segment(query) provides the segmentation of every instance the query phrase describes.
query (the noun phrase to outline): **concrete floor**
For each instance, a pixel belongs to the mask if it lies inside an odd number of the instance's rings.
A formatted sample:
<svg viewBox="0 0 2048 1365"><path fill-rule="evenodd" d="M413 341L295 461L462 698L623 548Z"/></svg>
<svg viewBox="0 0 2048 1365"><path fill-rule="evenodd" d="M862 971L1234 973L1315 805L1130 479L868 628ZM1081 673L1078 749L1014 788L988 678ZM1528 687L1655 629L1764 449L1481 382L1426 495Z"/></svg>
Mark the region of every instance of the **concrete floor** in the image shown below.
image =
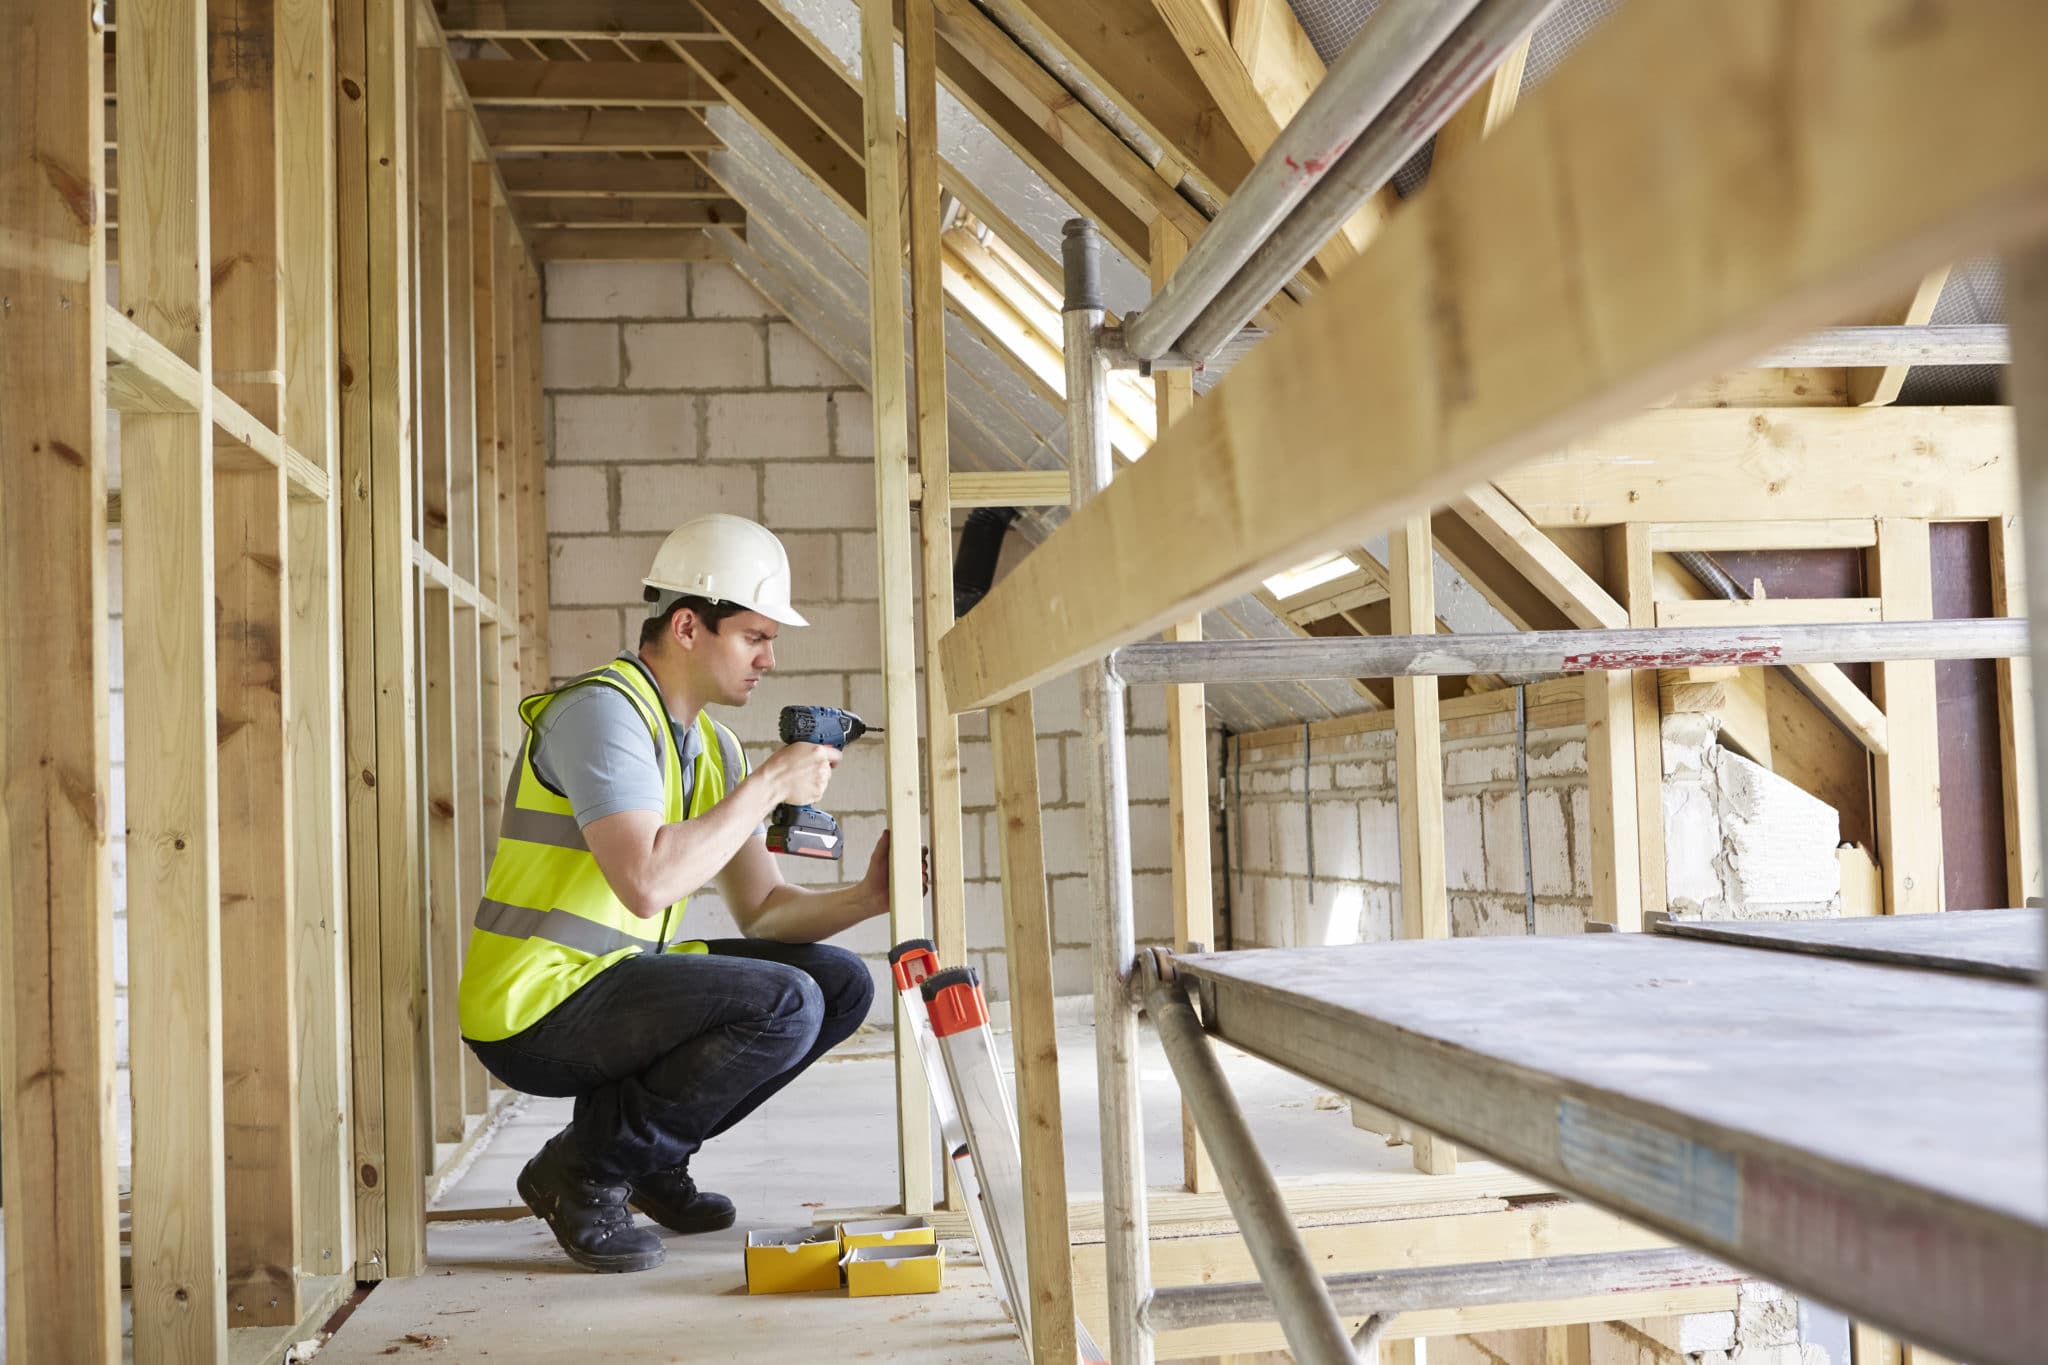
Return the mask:
<svg viewBox="0 0 2048 1365"><path fill-rule="evenodd" d="M669 1240L666 1265L641 1275L593 1276L568 1263L538 1220L432 1224L428 1275L381 1285L360 1305L318 1357L322 1365L355 1365L412 1359L516 1365L589 1355L625 1365L648 1362L889 1360L907 1365L975 1365L1024 1361L1025 1355L968 1244L953 1248L945 1291L935 1296L850 1300L836 1293L750 1297L745 1293L741 1249L746 1229L809 1223L818 1209L889 1204L896 1198L892 1067L883 1037L852 1039L850 1052L817 1066L732 1134L706 1148L694 1164L699 1180L735 1199L739 1225L725 1233ZM1408 1152L1352 1128L1342 1108L1318 1108L1315 1087L1237 1053L1226 1065L1277 1173L1292 1179L1409 1170ZM536 1100L512 1118L439 1206L477 1209L517 1203L512 1183L521 1165L566 1118L567 1102ZM1085 1024L1062 1027L1062 1086L1072 1193L1077 1200L1100 1193L1099 1126L1091 1032ZM1143 1056L1148 1170L1155 1185L1178 1180L1177 1094L1155 1036L1146 1031Z"/></svg>

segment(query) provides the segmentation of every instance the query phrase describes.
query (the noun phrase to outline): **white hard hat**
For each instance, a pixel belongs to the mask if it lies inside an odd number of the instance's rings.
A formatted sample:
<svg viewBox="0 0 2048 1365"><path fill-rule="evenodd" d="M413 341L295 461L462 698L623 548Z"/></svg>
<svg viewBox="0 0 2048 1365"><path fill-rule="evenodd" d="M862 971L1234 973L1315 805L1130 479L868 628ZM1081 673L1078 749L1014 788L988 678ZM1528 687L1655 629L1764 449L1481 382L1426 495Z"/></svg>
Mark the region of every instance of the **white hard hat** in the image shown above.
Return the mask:
<svg viewBox="0 0 2048 1365"><path fill-rule="evenodd" d="M649 595L656 615L680 594L746 607L787 626L801 627L809 624L790 604L791 576L786 550L772 531L752 521L728 514L709 514L681 524L664 540L643 583L657 592Z"/></svg>

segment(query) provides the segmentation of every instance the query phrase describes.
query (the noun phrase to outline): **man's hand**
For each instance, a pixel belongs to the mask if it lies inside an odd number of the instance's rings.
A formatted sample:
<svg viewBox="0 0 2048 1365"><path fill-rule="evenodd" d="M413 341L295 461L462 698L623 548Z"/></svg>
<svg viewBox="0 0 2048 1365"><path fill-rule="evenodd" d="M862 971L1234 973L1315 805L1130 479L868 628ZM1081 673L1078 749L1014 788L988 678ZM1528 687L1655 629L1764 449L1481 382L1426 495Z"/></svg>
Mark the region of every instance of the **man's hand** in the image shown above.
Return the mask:
<svg viewBox="0 0 2048 1365"><path fill-rule="evenodd" d="M770 783L779 803L793 805L813 805L823 798L834 770L843 759L843 751L828 745L797 743L778 749L754 773Z"/></svg>
<svg viewBox="0 0 2048 1365"><path fill-rule="evenodd" d="M868 870L860 885L869 898L872 906L871 915L885 913L889 907L891 831L885 831L879 840L871 857ZM923 895L929 895L931 887L930 878L930 852L929 847L922 849Z"/></svg>

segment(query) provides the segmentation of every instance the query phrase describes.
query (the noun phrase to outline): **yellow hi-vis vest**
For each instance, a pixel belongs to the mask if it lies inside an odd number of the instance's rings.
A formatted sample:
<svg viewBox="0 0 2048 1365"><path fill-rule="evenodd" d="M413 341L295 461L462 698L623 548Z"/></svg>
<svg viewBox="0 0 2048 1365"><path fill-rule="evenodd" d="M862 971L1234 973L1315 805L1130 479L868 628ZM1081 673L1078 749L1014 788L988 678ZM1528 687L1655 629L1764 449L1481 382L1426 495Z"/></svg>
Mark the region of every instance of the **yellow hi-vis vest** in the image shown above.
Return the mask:
<svg viewBox="0 0 2048 1365"><path fill-rule="evenodd" d="M622 692L643 716L664 770L664 821L699 817L726 795L729 769L738 769L732 785L745 776L745 759L734 735L700 711L696 724L701 739L686 810L683 795L681 756L659 691L639 660L624 654L601 668L572 680L556 690L523 698L518 710L528 732L507 791L499 840L471 934L459 988L459 1017L462 1036L481 1042L503 1040L531 1026L608 966L639 952L704 951L703 943L674 940L687 900L676 902L657 919L641 919L614 894L584 839L568 799L542 782L533 765L540 716L557 696L575 687L606 686Z"/></svg>

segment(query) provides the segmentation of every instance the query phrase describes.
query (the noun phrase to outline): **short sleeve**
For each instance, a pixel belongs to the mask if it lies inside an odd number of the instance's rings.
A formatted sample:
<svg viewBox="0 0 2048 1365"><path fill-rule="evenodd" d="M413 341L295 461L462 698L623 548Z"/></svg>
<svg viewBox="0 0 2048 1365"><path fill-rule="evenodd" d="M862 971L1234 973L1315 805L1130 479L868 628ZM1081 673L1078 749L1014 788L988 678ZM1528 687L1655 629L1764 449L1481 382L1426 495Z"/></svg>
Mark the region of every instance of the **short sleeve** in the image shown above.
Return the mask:
<svg viewBox="0 0 2048 1365"><path fill-rule="evenodd" d="M534 761L538 776L569 799L579 828L620 811L642 810L665 814L665 776L647 724L634 703L609 685L589 684L565 692L550 704L540 718Z"/></svg>

